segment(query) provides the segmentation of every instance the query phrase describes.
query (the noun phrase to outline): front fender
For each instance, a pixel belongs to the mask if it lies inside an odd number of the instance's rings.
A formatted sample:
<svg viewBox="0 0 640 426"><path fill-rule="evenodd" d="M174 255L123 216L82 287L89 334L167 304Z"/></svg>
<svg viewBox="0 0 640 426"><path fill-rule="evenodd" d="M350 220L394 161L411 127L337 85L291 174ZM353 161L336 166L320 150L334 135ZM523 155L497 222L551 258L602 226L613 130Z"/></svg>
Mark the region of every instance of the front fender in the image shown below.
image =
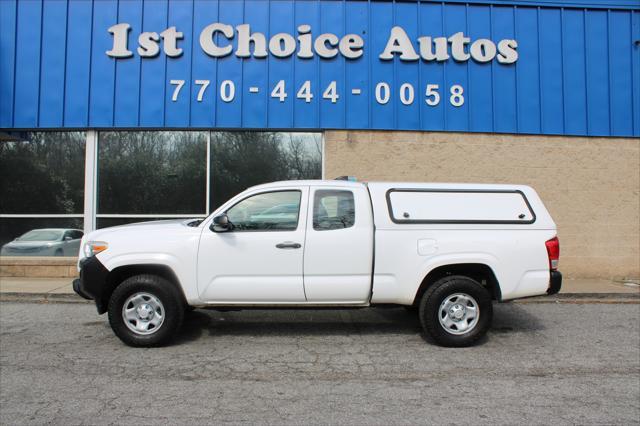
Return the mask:
<svg viewBox="0 0 640 426"><path fill-rule="evenodd" d="M191 304L199 302L199 298L195 286L195 259L186 257L182 258L170 253L158 252L126 253L109 256L107 251L97 255L101 262L108 271L112 271L119 267L142 265L150 265L163 266L171 270L176 277L187 302Z"/></svg>

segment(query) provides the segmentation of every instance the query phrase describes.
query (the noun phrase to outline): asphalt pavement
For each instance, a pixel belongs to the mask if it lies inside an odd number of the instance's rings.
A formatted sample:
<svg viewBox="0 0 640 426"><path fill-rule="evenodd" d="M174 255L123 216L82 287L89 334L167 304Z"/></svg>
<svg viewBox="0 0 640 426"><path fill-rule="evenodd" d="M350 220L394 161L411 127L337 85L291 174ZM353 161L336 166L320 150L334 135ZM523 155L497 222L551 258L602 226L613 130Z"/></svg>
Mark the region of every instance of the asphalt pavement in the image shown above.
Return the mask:
<svg viewBox="0 0 640 426"><path fill-rule="evenodd" d="M0 303L0 424L240 424L472 424L640 424L640 303L578 303L496 304L492 331L476 348L446 349L424 340L417 319L403 308L347 310L267 310L234 312L196 311L188 315L181 337L170 347L151 349L127 348L113 335L104 316L98 316L91 304Z"/></svg>

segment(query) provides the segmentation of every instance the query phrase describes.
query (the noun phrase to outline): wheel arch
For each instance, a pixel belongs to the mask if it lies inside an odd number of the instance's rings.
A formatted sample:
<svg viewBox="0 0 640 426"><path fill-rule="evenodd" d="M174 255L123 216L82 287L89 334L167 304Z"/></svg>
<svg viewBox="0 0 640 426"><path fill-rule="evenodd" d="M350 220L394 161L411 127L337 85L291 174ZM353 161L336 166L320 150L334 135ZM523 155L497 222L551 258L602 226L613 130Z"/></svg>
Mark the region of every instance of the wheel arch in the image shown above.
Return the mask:
<svg viewBox="0 0 640 426"><path fill-rule="evenodd" d="M447 276L458 275L466 276L477 281L489 290L493 300L500 301L502 298L500 286L495 273L489 265L482 263L454 263L439 266L432 269L424 276L417 291L414 296L413 305L415 306L419 303L420 299L430 286L438 280Z"/></svg>
<svg viewBox="0 0 640 426"><path fill-rule="evenodd" d="M123 265L115 268L108 273L105 280L105 286L102 294L101 303L98 304L98 310L100 314L106 312L109 300L115 289L124 281L132 276L141 275L154 275L162 277L172 284L181 296L182 302L185 306L187 304L185 294L177 275L170 266L160 264L133 264L129 265Z"/></svg>

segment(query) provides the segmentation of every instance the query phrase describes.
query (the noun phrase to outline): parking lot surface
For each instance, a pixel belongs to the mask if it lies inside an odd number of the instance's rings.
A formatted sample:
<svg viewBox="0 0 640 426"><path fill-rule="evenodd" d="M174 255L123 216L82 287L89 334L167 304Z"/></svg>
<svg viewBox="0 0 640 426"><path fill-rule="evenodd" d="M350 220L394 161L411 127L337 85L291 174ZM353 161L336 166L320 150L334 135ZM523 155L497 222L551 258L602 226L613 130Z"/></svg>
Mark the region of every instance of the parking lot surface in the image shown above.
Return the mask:
<svg viewBox="0 0 640 426"><path fill-rule="evenodd" d="M233 312L195 311L187 316L181 337L172 346L153 349L135 349L124 346L112 333L104 316L98 316L90 304L37 304L0 302L0 424L161 424L246 423L285 424L394 424L455 423L459 424L640 423L640 304L496 304L492 331L478 346L464 349L445 349L424 340L416 317L402 308L346 310L266 310Z"/></svg>

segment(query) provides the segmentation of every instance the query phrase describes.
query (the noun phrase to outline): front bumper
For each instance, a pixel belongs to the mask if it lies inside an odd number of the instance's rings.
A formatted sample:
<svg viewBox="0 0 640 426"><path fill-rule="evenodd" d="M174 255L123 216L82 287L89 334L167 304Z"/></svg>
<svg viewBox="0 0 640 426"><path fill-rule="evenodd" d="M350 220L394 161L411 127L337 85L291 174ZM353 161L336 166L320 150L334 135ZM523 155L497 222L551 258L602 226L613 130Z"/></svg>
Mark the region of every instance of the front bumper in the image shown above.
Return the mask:
<svg viewBox="0 0 640 426"><path fill-rule="evenodd" d="M79 263L80 271L80 278L73 280L73 290L82 297L89 300L94 300L99 314L106 313L108 301L106 297L107 291L107 276L109 272L95 256L92 257L83 259Z"/></svg>
<svg viewBox="0 0 640 426"><path fill-rule="evenodd" d="M562 283L562 275L560 272L556 270L552 270L551 272L550 270L550 279L549 286L547 290L547 295L552 295L556 294L560 291Z"/></svg>

